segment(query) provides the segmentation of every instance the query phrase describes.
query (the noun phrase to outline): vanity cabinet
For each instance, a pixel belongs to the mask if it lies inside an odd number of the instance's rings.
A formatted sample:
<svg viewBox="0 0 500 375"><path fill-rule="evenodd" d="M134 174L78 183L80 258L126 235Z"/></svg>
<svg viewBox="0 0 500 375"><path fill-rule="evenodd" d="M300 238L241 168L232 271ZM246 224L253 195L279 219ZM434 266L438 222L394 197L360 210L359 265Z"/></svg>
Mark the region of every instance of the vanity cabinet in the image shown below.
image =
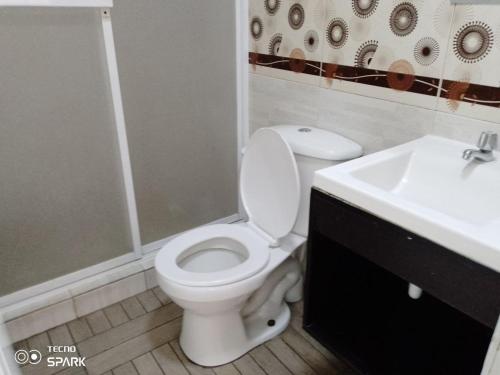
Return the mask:
<svg viewBox="0 0 500 375"><path fill-rule="evenodd" d="M500 313L500 274L438 245L323 192L312 189L305 294L304 329L330 350L350 363L364 374L397 375L461 375L479 375ZM409 282L425 290L420 298L412 299L408 295Z"/></svg>

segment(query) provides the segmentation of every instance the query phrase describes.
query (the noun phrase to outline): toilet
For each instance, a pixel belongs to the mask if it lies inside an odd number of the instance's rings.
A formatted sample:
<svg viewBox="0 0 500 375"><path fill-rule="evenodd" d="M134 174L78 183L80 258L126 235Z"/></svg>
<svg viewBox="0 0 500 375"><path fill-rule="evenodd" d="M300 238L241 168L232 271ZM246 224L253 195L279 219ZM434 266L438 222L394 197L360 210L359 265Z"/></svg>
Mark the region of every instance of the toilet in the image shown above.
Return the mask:
<svg viewBox="0 0 500 375"><path fill-rule="evenodd" d="M295 252L305 243L307 234L310 192L314 171L361 156L362 146L339 135L317 128L287 125L256 130L245 150L240 171L240 196L248 217L246 222L203 226L186 232L176 237L161 249L155 260L158 284L167 295L184 310L180 339L180 345L188 358L203 366L217 366L233 361L258 345L276 336L286 329L290 319L290 310L286 302L298 302L302 296L302 271Z"/></svg>

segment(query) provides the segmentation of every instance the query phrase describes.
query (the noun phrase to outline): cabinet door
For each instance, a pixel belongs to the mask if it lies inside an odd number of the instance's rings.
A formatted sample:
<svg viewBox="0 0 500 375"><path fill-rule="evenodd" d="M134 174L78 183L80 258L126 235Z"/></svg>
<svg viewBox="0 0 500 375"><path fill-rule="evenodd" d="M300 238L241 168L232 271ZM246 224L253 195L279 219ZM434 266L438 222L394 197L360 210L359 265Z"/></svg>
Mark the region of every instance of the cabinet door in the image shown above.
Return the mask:
<svg viewBox="0 0 500 375"><path fill-rule="evenodd" d="M326 214L334 223L335 211L315 210L319 206L313 203L311 226L309 237L304 326L307 331L334 352L352 363L364 373L386 375L442 375L451 374L478 375L480 371L494 330L425 292L419 300L413 300L408 295L408 281L363 256L335 240L340 226L331 226L327 234L323 225L321 232L317 230L319 222ZM363 236L363 227L359 226L359 236ZM373 247L383 251L376 243L372 242Z"/></svg>

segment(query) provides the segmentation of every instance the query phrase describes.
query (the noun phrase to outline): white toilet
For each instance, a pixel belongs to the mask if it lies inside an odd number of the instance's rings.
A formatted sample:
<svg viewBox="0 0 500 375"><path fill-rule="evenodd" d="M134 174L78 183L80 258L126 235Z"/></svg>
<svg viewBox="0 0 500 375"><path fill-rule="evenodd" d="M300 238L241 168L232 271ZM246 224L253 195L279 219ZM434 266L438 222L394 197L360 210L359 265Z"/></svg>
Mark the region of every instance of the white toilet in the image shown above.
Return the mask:
<svg viewBox="0 0 500 375"><path fill-rule="evenodd" d="M256 130L245 151L240 172L240 196L249 218L245 223L203 226L181 234L165 245L155 259L158 283L168 296L184 310L180 341L184 353L194 362L204 366L216 366L233 361L258 345L281 333L287 326L290 319L290 311L286 303L300 301L302 294L301 269L294 253L305 241L307 234L310 190L314 171L362 155L361 146L339 135L315 128L285 125Z"/></svg>

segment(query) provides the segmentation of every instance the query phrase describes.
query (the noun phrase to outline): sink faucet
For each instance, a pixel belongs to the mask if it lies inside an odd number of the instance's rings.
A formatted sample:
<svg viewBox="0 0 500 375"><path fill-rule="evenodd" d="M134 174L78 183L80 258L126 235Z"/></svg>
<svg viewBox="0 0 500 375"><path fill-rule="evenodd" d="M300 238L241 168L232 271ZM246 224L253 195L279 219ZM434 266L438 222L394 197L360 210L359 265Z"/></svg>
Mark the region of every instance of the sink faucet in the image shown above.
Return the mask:
<svg viewBox="0 0 500 375"><path fill-rule="evenodd" d="M478 150L472 149L466 149L463 153L463 159L468 160L473 159L477 159L486 162L490 162L496 159L495 158L493 151L496 148L498 140L498 135L491 131L485 131L487 132L482 132L477 143Z"/></svg>

